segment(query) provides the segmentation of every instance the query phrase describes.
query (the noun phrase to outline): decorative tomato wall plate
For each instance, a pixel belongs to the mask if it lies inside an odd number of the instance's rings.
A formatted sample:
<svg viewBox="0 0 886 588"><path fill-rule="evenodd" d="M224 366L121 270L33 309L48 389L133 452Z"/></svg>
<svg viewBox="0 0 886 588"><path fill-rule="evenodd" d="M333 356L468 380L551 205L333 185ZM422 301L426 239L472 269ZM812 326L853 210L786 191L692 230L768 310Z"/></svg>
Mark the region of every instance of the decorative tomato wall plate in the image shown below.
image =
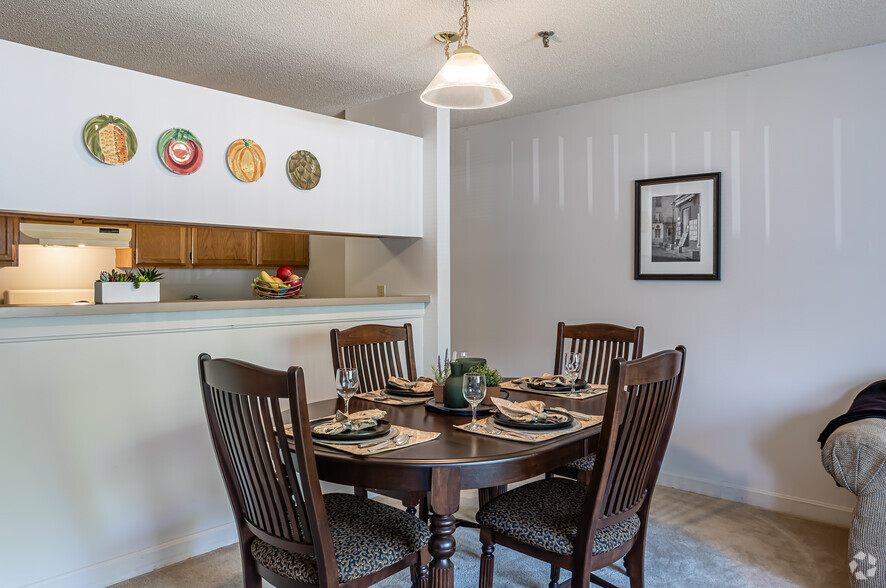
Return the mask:
<svg viewBox="0 0 886 588"><path fill-rule="evenodd" d="M251 140L247 139L238 139L229 146L227 153L227 164L232 174L238 179L244 182L256 182L263 174L266 167L266 159L263 151L258 144Z"/></svg>
<svg viewBox="0 0 886 588"><path fill-rule="evenodd" d="M310 190L317 186L321 177L321 170L320 165L317 159L311 152L304 150L299 150L290 155L287 164L287 172L292 183L298 188L302 190Z"/></svg>
<svg viewBox="0 0 886 588"><path fill-rule="evenodd" d="M84 128L83 135L84 142L88 150L97 160L110 165L118 165L125 164L133 158L137 150L137 142L135 134L131 127L120 118L110 115L99 115L90 119Z"/></svg>
<svg viewBox="0 0 886 588"><path fill-rule="evenodd" d="M173 128L164 132L161 136L158 143L158 154L160 159L169 170L176 174L185 175L191 174L198 170L202 164L203 158L202 145L195 135L186 129L178 128Z"/></svg>

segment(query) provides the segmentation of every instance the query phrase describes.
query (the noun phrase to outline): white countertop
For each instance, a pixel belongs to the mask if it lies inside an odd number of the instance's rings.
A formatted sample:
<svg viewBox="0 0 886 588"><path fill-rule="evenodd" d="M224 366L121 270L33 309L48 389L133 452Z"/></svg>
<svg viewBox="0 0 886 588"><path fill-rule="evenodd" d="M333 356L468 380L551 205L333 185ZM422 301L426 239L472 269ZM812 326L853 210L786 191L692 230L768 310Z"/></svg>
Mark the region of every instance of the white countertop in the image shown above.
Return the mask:
<svg viewBox="0 0 886 588"><path fill-rule="evenodd" d="M234 300L185 300L145 303L27 306L21 305L0 305L0 319L17 318L124 314L220 310L331 306L430 303L430 297L426 295L412 296L361 297L347 298L246 299Z"/></svg>

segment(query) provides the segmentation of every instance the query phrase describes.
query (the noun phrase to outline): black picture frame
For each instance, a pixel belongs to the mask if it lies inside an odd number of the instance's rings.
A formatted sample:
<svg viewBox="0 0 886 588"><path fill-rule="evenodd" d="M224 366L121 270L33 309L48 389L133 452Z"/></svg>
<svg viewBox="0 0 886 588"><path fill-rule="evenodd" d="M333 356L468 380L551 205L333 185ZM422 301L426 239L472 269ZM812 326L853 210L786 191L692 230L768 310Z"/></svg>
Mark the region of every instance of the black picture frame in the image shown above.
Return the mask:
<svg viewBox="0 0 886 588"><path fill-rule="evenodd" d="M634 280L720 280L720 216L721 172L715 172L635 181Z"/></svg>

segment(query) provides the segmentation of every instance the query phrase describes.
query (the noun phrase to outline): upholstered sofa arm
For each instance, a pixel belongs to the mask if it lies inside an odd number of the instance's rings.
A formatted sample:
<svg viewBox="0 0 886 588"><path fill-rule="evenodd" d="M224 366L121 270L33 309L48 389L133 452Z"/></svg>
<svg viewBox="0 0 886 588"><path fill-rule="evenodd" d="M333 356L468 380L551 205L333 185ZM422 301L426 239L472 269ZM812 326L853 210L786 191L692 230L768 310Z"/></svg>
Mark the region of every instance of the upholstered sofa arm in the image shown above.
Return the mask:
<svg viewBox="0 0 886 588"><path fill-rule="evenodd" d="M858 496L851 527L849 544L850 582L853 587L886 588L886 419L872 418L852 422L841 426L830 435L822 449L822 461L825 468L840 485Z"/></svg>

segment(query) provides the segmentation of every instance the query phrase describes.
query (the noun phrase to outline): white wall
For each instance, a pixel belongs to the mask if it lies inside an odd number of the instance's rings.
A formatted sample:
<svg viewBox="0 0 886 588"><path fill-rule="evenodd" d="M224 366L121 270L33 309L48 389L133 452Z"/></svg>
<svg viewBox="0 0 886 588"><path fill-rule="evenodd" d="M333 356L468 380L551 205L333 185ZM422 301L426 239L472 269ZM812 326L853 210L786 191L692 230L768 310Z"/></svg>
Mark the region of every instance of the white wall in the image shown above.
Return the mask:
<svg viewBox="0 0 886 588"><path fill-rule="evenodd" d="M429 107L420 101L417 91L350 108L346 112L346 119L422 137L423 185L423 239L388 239L347 238L345 260L346 296L373 296L378 285L386 285L388 295L428 294L432 299L426 310L425 333L422 345L427 362L417 356L417 368L420 374L426 374L431 361L450 344L450 121L449 110Z"/></svg>
<svg viewBox="0 0 886 588"><path fill-rule="evenodd" d="M0 119L10 140L0 142L0 170L4 179L0 194L0 210L101 217L289 229L348 234L421 237L422 226L421 140L410 136L50 52L0 40ZM137 134L138 150L131 162L115 167L98 162L85 148L81 134L88 119L99 114L112 114L125 119ZM201 140L205 154L202 168L187 177L168 172L156 154L158 137L172 126L190 129ZM226 168L226 148L238 138L254 139L265 152L268 165L264 176L254 184L237 181ZM291 152L307 148L318 157L323 172L319 185L311 191L299 191L289 181L284 167Z"/></svg>
<svg viewBox="0 0 886 588"><path fill-rule="evenodd" d="M835 485L821 467L816 437L828 420L844 411L859 388L884 376L886 315L883 311L886 198L880 172L886 159L886 111L881 104L886 91L886 43L763 69L460 129L452 135L452 338L507 374L532 374L552 367L556 323L600 322L645 326L647 353L685 343L688 351L684 392L661 479L666 484L835 522L847 523L853 497ZM718 282L654 282L633 280L633 180L722 170L722 280Z"/></svg>
<svg viewBox="0 0 886 588"><path fill-rule="evenodd" d="M288 308L60 317L32 319L0 319L0 369L3 397L0 413L0 516L4 531L0 537L0 585L72 588L105 586L237 541L231 511L211 445L197 377L197 355L204 351L215 357L232 357L281 370L295 364L305 369L308 402L335 396L329 341L330 328L348 328L359 323L414 324L416 337L423 337L423 303L362 306Z"/></svg>

